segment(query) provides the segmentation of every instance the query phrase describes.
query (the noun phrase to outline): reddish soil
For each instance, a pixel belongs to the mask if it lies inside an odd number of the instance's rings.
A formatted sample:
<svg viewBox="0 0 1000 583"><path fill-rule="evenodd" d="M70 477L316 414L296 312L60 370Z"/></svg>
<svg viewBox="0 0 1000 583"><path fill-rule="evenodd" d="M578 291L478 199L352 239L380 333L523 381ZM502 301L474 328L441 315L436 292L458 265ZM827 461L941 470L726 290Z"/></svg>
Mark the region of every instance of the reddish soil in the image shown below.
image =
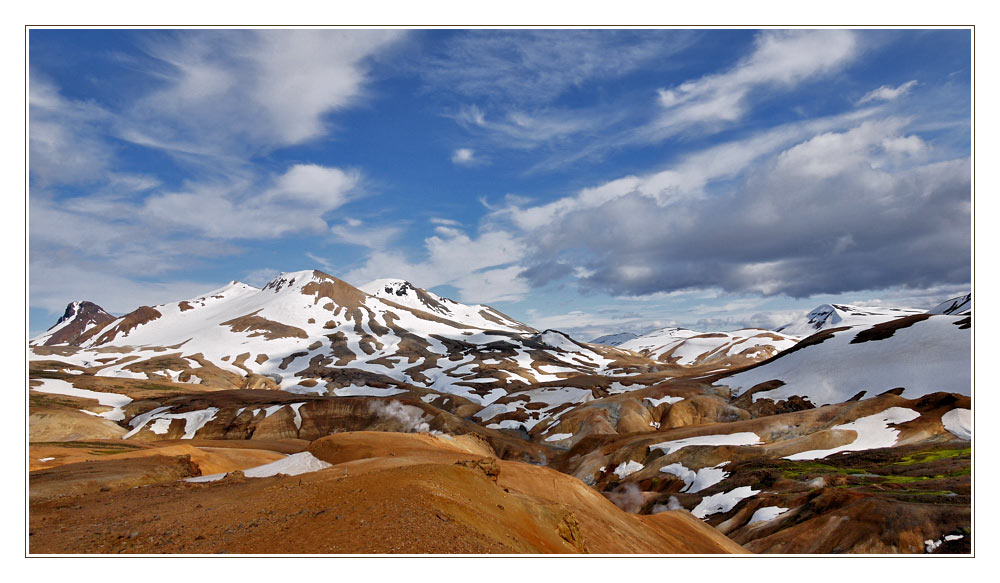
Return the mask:
<svg viewBox="0 0 1000 583"><path fill-rule="evenodd" d="M62 553L297 553L697 553L746 552L719 532L681 511L649 516L629 515L577 480L547 468L490 458L488 445L474 437L450 439L420 435L366 432L328 436L310 446L315 455L344 461L328 469L299 476L247 479L238 473L218 482L197 484L175 481L152 485L68 495L32 501L29 511L29 551L33 554ZM164 461L164 468L183 463L184 459L156 457L124 459L114 463Z"/></svg>

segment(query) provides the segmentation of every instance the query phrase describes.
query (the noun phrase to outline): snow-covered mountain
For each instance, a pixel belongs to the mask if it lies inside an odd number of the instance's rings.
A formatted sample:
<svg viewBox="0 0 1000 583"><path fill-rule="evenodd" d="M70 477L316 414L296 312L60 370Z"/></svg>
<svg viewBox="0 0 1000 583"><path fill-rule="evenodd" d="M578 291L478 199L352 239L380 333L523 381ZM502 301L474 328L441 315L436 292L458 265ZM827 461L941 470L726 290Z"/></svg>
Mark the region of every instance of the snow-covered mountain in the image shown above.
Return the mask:
<svg viewBox="0 0 1000 583"><path fill-rule="evenodd" d="M138 309L87 330L72 342L81 349L61 352L57 358L98 376L165 380L257 388L271 387L299 393L387 396L413 388L457 395L485 405L524 387L582 374L627 374L626 369L640 359L621 350L579 343L556 331L538 332L486 306L466 306L434 295L399 280L383 280L369 287L375 296L317 270L281 274L261 289L236 282L197 298ZM33 339L34 359L56 359L52 352L38 347L43 337Z"/></svg>
<svg viewBox="0 0 1000 583"><path fill-rule="evenodd" d="M728 385L736 396L770 381L776 382L753 394L753 400L767 398L776 402L794 396L806 397L815 405L844 402L862 393L861 398L869 398L892 389L902 388L902 396L910 399L940 391L971 395L971 320L968 316L934 315L925 313L885 319L875 324L844 326L846 322L810 337L789 350L756 366L721 379L717 383Z"/></svg>
<svg viewBox="0 0 1000 583"><path fill-rule="evenodd" d="M816 308L807 314L803 320L795 321L775 329L775 331L788 335L805 337L827 328L845 326L872 325L913 314L921 313L923 311L903 308L867 307L840 304L825 304Z"/></svg>
<svg viewBox="0 0 1000 583"><path fill-rule="evenodd" d="M792 347L800 338L795 336L761 329L751 328L727 332L703 333L683 328L667 327L622 343L617 347L635 352L661 362L684 366L719 365L723 368L757 362Z"/></svg>

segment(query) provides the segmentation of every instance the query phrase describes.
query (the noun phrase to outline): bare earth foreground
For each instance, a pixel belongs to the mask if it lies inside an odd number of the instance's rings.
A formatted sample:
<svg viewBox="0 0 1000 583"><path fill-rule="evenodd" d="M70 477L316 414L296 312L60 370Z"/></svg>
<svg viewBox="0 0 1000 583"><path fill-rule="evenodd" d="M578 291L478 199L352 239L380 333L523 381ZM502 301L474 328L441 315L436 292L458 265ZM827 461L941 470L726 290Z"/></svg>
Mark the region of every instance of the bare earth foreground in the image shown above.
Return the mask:
<svg viewBox="0 0 1000 583"><path fill-rule="evenodd" d="M329 436L308 444L308 451L333 466L303 475L248 478L236 473L216 482L194 483L179 481L184 475L198 475L193 456L169 456L178 445L143 450L147 464L136 465L136 452L104 455L101 460L71 463L31 474L29 549L31 553L632 553L722 553L745 552L740 546L683 510L644 516L626 513L579 480L547 468L519 462L497 460L486 443L470 435L452 438L421 434L354 432ZM79 494L46 497L46 482L59 482L61 490L78 473ZM181 447L213 453L216 458L233 457L237 450L200 447L197 441ZM307 445L290 439L283 450ZM162 449L164 455L148 455Z"/></svg>

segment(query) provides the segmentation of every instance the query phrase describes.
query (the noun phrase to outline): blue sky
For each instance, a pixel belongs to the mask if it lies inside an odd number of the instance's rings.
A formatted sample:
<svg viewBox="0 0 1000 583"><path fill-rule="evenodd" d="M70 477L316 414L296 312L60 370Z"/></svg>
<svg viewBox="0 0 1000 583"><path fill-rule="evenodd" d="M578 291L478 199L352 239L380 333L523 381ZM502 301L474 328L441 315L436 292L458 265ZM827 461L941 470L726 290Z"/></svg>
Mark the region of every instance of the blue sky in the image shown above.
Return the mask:
<svg viewBox="0 0 1000 583"><path fill-rule="evenodd" d="M201 294L234 279L260 286L278 272L317 268L359 285L376 278L399 277L465 303L487 303L534 326L562 329L586 340L603 333L676 325L712 330L781 325L821 303L832 301L926 307L970 288L970 32L966 30L182 30L34 30L29 32L29 304L32 335L52 325L69 301L88 298L114 313Z"/></svg>

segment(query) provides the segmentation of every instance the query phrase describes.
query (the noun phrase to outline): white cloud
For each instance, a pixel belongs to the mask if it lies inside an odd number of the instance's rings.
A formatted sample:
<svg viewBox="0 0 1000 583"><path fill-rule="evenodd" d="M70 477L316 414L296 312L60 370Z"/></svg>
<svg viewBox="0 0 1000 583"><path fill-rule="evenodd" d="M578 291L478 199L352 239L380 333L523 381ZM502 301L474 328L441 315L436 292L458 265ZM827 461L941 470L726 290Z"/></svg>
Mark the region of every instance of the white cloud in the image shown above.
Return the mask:
<svg viewBox="0 0 1000 583"><path fill-rule="evenodd" d="M696 37L691 31L581 30L469 30L457 34L415 65L427 83L435 89L443 89L467 96L520 104L536 104L550 102L565 92L591 82L617 78L643 67L656 66L667 62L669 56L687 47Z"/></svg>
<svg viewBox="0 0 1000 583"><path fill-rule="evenodd" d="M91 182L103 177L113 157L112 147L99 137L101 129L111 115L95 104L68 99L62 96L55 85L42 75L32 70L29 85L29 149L30 171L37 184L44 187L51 184Z"/></svg>
<svg viewBox="0 0 1000 583"><path fill-rule="evenodd" d="M864 120L844 116L779 127L740 141L720 145L689 155L670 167L650 175L622 177L543 205L509 204L489 215L495 229L507 225L532 245L523 276L537 287L576 272L582 288L614 294L641 295L663 291L717 287L729 292L790 295L794 297L905 285L923 287L969 279L969 159L935 161L926 156L929 149L920 137L906 133L906 122L898 119Z"/></svg>
<svg viewBox="0 0 1000 583"><path fill-rule="evenodd" d="M846 30L769 30L758 34L753 52L728 71L687 81L671 88L658 90L658 101L663 110L656 121L640 133L648 139L661 139L698 126L709 132L745 117L749 107L749 96L752 91L782 89L788 88L810 79L829 74L843 67L857 55L857 42L853 32Z"/></svg>
<svg viewBox="0 0 1000 583"><path fill-rule="evenodd" d="M322 271L329 274L335 273L336 269L329 260L323 257L317 255L310 252L306 252L305 255L311 260L318 264Z"/></svg>
<svg viewBox="0 0 1000 583"><path fill-rule="evenodd" d="M521 197L508 197L505 207L492 209L491 218L512 221L519 229L530 230L540 229L575 211L598 208L615 200L633 194L651 198L661 207L703 196L705 187L711 182L740 176L752 165L786 147L815 134L852 123L867 112L853 112L846 115L780 126L739 141L722 143L690 154L663 170L640 176L631 175L611 180L597 186L584 188L574 195L541 205L531 206L531 200ZM556 232L545 230L540 236L558 236Z"/></svg>
<svg viewBox="0 0 1000 583"><path fill-rule="evenodd" d="M471 165L476 163L479 161L475 156L474 150L467 148L459 148L454 151L451 157L451 161L455 164L462 165Z"/></svg>
<svg viewBox="0 0 1000 583"><path fill-rule="evenodd" d="M357 193L361 173L312 165L295 165L282 174L271 179L271 185L263 189L249 181L224 184L192 184L180 191L153 195L147 198L140 212L143 217L177 231L192 231L209 237L223 239L263 239L280 237L292 232L324 232L328 226L322 215L341 206Z"/></svg>
<svg viewBox="0 0 1000 583"><path fill-rule="evenodd" d="M398 251L374 250L363 265L345 274L344 279L350 282L363 282L389 277L406 279L421 287L432 288L443 285L452 285L460 291L459 301L470 303L508 301L519 298L529 291L528 282L520 276L524 269L516 264L527 255L528 249L526 242L508 232L496 230L480 232L477 237L471 237L463 231L450 226L437 226L434 235L424 240L425 260L414 261Z"/></svg>
<svg viewBox="0 0 1000 583"><path fill-rule="evenodd" d="M597 116L583 114L576 112L546 109L530 114L520 111L507 111L498 119L489 119L483 110L474 105L463 108L455 118L463 127L486 137L492 141L506 147L531 149L546 143L556 142L607 123L607 119Z"/></svg>
<svg viewBox="0 0 1000 583"><path fill-rule="evenodd" d="M911 88L918 84L916 80L911 80L895 88L888 86L882 86L868 93L856 102L856 105L860 105L874 101L889 101L894 100L909 92Z"/></svg>
<svg viewBox="0 0 1000 583"><path fill-rule="evenodd" d="M281 271L270 267L252 270L245 273L242 280L245 283L255 287L262 288L279 274Z"/></svg>
<svg viewBox="0 0 1000 583"><path fill-rule="evenodd" d="M30 264L29 273L31 307L47 309L50 313L61 313L69 302L79 300L93 301L111 313L122 314L132 311L142 305L153 305L196 296L222 286L223 282L202 282L185 280L157 281L140 280L117 273L96 269L91 266L66 263L56 265L46 260ZM31 324L33 328L48 328L54 321L42 326Z"/></svg>
<svg viewBox="0 0 1000 583"><path fill-rule="evenodd" d="M348 195L353 194L360 180L360 171L345 171L338 168L326 167L313 164L298 164L293 166L275 180L275 186L263 195L268 201L284 201L289 203L305 205L324 212L335 209L348 201Z"/></svg>
<svg viewBox="0 0 1000 583"><path fill-rule="evenodd" d="M344 224L331 225L330 232L340 241L373 249L384 249L403 232L403 228L398 226L384 225L378 226L368 225L357 219L347 219Z"/></svg>
<svg viewBox="0 0 1000 583"><path fill-rule="evenodd" d="M119 132L122 137L141 144L185 152L251 155L264 150L306 142L330 131L323 116L359 103L364 97L368 60L400 39L405 32L393 30L255 30L231 31L192 30L175 32L149 44L147 51L160 67L161 88L140 100L121 121Z"/></svg>

